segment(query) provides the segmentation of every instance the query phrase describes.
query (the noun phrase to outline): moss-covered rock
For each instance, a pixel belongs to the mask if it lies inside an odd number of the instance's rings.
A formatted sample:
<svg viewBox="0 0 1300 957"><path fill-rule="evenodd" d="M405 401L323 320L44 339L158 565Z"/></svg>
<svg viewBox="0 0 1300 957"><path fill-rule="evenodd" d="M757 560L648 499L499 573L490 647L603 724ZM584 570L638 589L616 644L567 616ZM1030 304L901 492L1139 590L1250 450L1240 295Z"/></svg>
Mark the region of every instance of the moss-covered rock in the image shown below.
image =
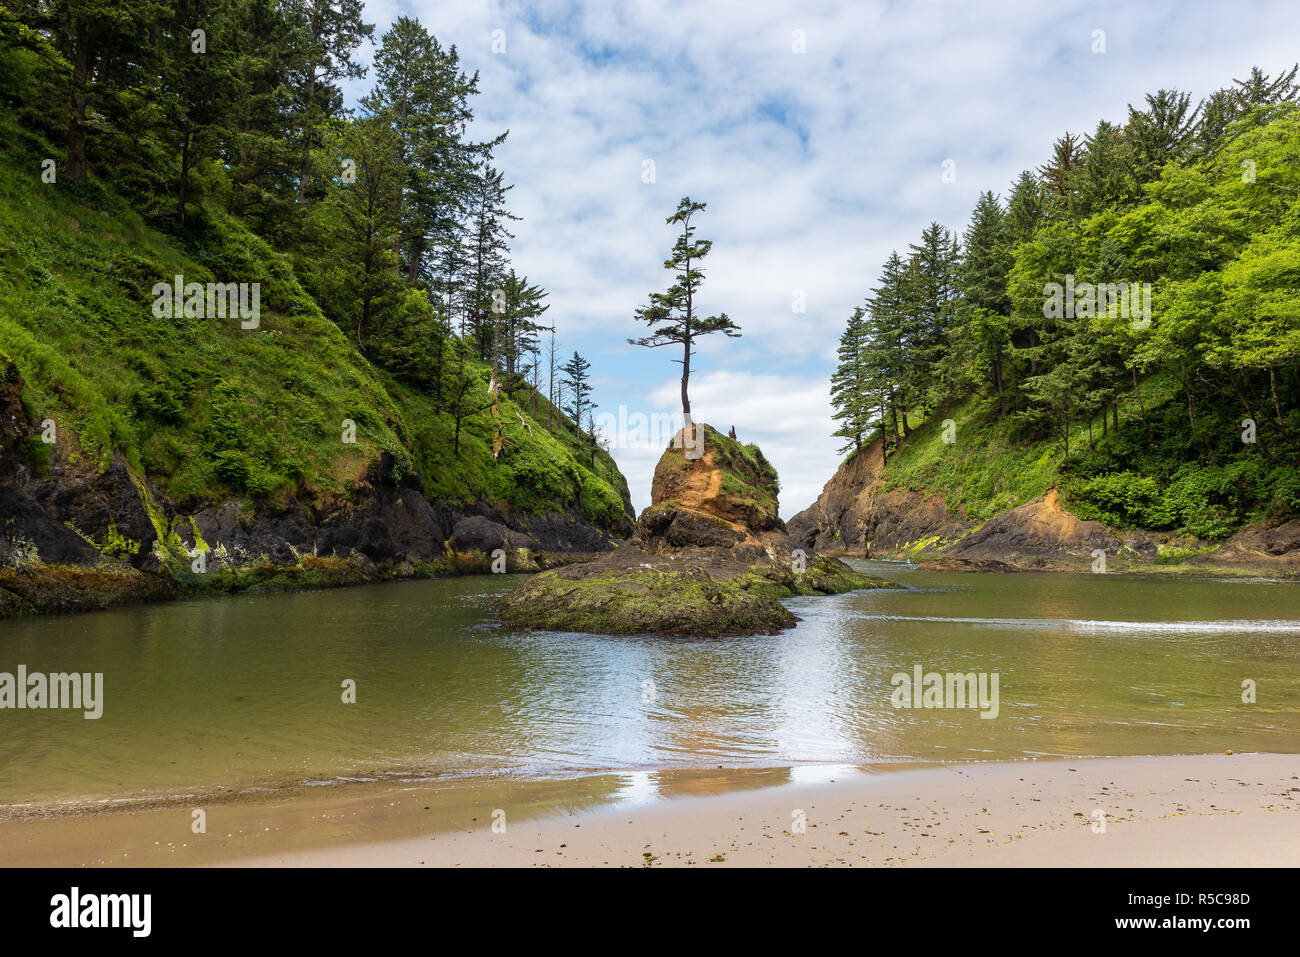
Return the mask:
<svg viewBox="0 0 1300 957"><path fill-rule="evenodd" d="M499 613L512 625L539 629L621 635L645 633L679 636L720 636L746 634L773 634L792 626L799 620L779 600L798 595L832 594L864 588L895 587L892 583L855 571L836 559L817 557L802 567L797 555L784 564L761 551L688 548L673 554L648 554L633 543L591 562L539 574L498 602Z"/></svg>
<svg viewBox="0 0 1300 957"><path fill-rule="evenodd" d="M0 618L39 613L65 613L97 610L129 604L167 600L176 597L177 591L173 582L161 575L143 572L116 562L93 568L82 568L64 565L35 563L14 568L0 566Z"/></svg>
<svg viewBox="0 0 1300 957"><path fill-rule="evenodd" d="M774 633L795 623L795 616L770 595L745 587L743 580L717 580L701 569L680 572L655 569L601 569L590 575L566 575L567 569L541 573L501 601L501 613L514 624L542 629L610 634L721 635L748 633Z"/></svg>

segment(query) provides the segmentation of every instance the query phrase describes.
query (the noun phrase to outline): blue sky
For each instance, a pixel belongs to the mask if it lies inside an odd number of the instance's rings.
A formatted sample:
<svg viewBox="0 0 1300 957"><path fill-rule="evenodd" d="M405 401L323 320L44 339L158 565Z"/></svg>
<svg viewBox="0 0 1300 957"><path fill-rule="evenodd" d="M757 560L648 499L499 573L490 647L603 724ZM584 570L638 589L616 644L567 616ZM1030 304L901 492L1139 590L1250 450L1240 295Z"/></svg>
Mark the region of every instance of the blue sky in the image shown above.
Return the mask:
<svg viewBox="0 0 1300 957"><path fill-rule="evenodd" d="M675 352L632 348L635 309L669 282L662 265L674 238L664 221L684 194L708 203L698 235L714 240L701 306L711 313L724 311L744 329L742 339L702 340L692 366L691 396L695 417L760 445L781 474L784 517L810 504L839 463L827 392L838 336L853 307L862 301L890 250L907 246L932 219L961 232L979 191L1004 192L1021 170L1039 166L1062 132L1088 133L1103 117L1119 123L1146 92L1174 86L1201 98L1258 64L1272 74L1300 58L1300 22L1294 2L1098 2L1009 1L952 3L830 2L550 2L380 0L366 4L378 38L397 15L414 15L481 77L474 132L484 137L511 130L496 159L513 185L515 268L550 291L550 313L566 355L576 348L593 363L598 412L658 415L680 410ZM616 437L612 452L628 479L638 511L649 504L649 480L662 447ZM955 161L956 182L942 182L943 162ZM493 31L504 31L505 52L493 53ZM369 78L348 88L350 102L369 87ZM644 161L654 161L654 183L643 182ZM1094 52L1097 31L1104 31L1105 52ZM802 292L807 311L791 308Z"/></svg>

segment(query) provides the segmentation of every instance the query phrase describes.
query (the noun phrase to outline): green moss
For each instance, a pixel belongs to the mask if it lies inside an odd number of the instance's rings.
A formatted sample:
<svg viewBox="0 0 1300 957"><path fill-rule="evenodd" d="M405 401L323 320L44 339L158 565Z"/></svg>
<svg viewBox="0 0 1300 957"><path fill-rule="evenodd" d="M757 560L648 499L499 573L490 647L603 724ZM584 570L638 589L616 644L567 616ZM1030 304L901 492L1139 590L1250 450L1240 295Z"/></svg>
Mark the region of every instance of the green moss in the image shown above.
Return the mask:
<svg viewBox="0 0 1300 957"><path fill-rule="evenodd" d="M744 588L740 581L716 581L707 575L644 570L635 573L615 572L576 579L558 577L556 572L542 573L505 599L500 606L511 623L534 628L612 634L719 635L776 631L794 624L794 616L772 597Z"/></svg>
<svg viewBox="0 0 1300 957"><path fill-rule="evenodd" d="M110 557L126 560L137 556L141 547L141 543L134 541L120 532L116 525L110 523L106 532L98 542L93 542L100 552Z"/></svg>
<svg viewBox="0 0 1300 957"><path fill-rule="evenodd" d="M163 577L142 572L128 566L114 565L86 569L60 565L31 564L13 568L0 566L0 618L29 614L62 613L98 610L127 604L165 600L176 597L174 584Z"/></svg>
<svg viewBox="0 0 1300 957"><path fill-rule="evenodd" d="M500 601L498 605L505 619L514 625L542 629L608 634L727 635L775 632L792 626L796 619L778 600L797 595L834 594L863 588L898 587L873 576L856 572L838 560L816 556L803 572L795 572L790 566L776 562L753 566L741 573L720 577L700 568L678 571L652 567L608 568L599 561L568 573L545 573L537 576Z"/></svg>
<svg viewBox="0 0 1300 957"><path fill-rule="evenodd" d="M714 463L724 472L721 490L734 498L750 503L762 512L776 512L779 490L779 480L776 470L767 460L757 445L745 445L708 426L702 426L706 431L704 445L706 452L711 452Z"/></svg>

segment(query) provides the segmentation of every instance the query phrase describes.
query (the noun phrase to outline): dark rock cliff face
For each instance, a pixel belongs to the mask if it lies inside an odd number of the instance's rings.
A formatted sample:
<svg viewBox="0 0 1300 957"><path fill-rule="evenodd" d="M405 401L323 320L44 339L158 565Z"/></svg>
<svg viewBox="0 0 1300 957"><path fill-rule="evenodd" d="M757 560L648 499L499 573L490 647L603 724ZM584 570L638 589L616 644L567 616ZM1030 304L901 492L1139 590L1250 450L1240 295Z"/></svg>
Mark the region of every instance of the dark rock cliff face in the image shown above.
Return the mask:
<svg viewBox="0 0 1300 957"><path fill-rule="evenodd" d="M204 550L208 572L270 565L295 566L303 556L341 559L358 566L402 570L452 555L489 554L496 548L583 554L609 550L617 539L596 528L581 513L511 514L485 503L453 506L427 501L414 474L393 482L391 460L386 456L371 466L351 495L313 506L296 501L248 508L235 501L216 502L184 512L147 478L135 475L118 455L103 472L88 467L76 452L75 438L60 431L56 443L41 443L39 424L30 421L21 403L22 382L12 364L0 354L0 573L7 569L10 578L0 582L0 591L18 581L14 571L25 566L62 566L124 576L141 573L167 582L195 549Z"/></svg>

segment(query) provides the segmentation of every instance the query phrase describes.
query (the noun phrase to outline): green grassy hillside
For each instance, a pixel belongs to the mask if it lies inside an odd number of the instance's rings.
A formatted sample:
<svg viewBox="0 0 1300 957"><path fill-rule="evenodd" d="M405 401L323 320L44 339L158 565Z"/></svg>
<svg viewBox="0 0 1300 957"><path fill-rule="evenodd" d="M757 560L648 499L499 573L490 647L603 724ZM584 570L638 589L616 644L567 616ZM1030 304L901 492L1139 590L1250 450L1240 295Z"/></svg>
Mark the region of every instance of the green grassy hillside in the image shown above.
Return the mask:
<svg viewBox="0 0 1300 957"><path fill-rule="evenodd" d="M1120 401L1120 430L1108 421L1105 435L1100 415L1071 427L1068 458L1061 435L1026 442L1016 420L998 414L997 403L976 396L924 420L889 457L884 474L884 487L940 493L956 515L979 522L1058 488L1064 506L1082 518L1101 521L1112 526L1169 530L1218 541L1250 522L1288 518L1300 513L1300 450L1295 442L1242 443L1239 423L1230 415L1222 420L1199 422L1204 433L1222 437L1203 449L1189 449L1187 408L1176 376L1161 374L1147 378L1141 386L1146 419L1133 396ZM943 442L946 419L956 425L952 443Z"/></svg>
<svg viewBox="0 0 1300 957"><path fill-rule="evenodd" d="M484 503L505 510L535 512L576 507L598 528L621 534L630 531L627 485L610 456L576 435L563 419L549 432L550 410L543 400L501 398L499 413L507 443L495 461L490 449L500 427L486 410L463 422L459 454L453 450L454 421L429 396L397 382L365 359L299 283L291 261L214 206L203 213L202 239L191 246L151 228L118 196L95 180L82 190L41 182L37 157L57 155L57 149L6 123L0 130L0 345L24 379L23 403L33 421L56 420L61 449L73 448L72 459L103 469L119 451L134 472L149 476L183 509L232 498L251 508L292 498L312 504L346 493L384 452L392 456L395 479L417 469L429 499L450 504ZM155 318L151 288L179 274L188 282L254 281L261 284L260 328L241 330L238 318ZM355 445L344 442L345 419L355 423ZM488 368L471 361L471 373L487 383ZM49 450L37 439L28 445L37 458Z"/></svg>

